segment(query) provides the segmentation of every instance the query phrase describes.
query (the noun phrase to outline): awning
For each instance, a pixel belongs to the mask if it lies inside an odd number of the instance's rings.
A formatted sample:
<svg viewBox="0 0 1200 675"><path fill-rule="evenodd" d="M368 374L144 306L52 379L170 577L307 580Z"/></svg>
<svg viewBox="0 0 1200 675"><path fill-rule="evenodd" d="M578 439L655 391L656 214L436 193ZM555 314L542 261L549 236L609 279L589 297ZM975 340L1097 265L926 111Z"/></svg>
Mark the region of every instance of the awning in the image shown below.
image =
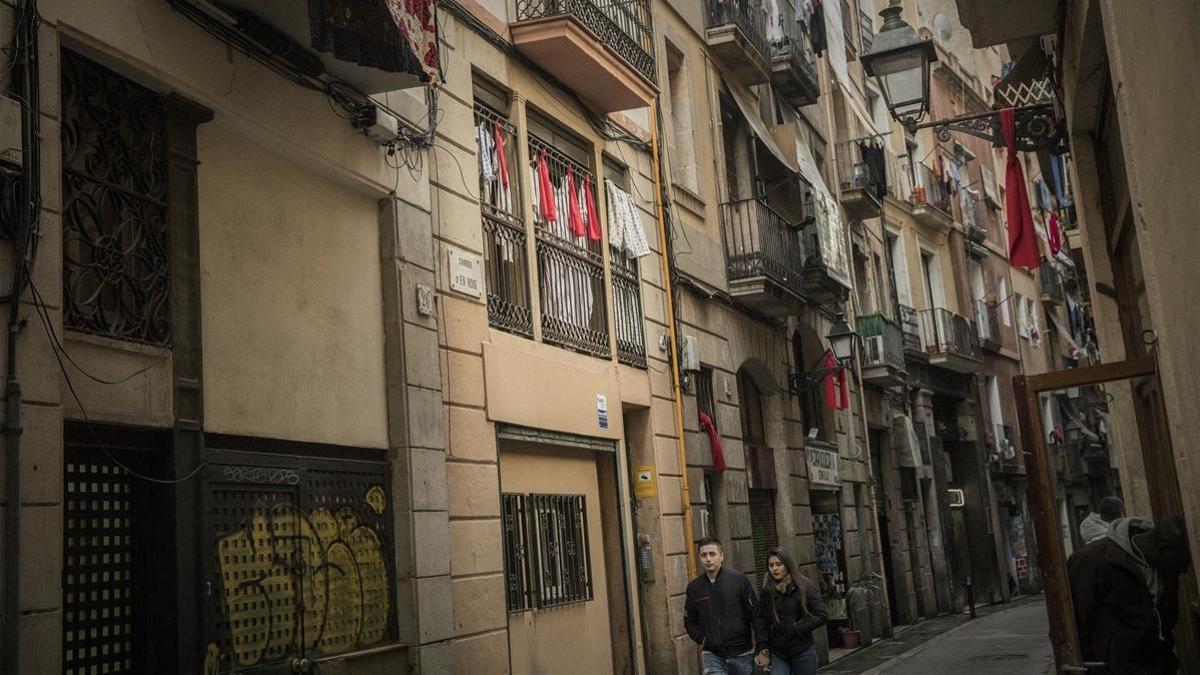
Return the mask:
<svg viewBox="0 0 1200 675"><path fill-rule="evenodd" d="M714 62L725 84L725 88L747 122L752 132L762 144L782 165L796 173L797 169L795 163L779 146L769 132L765 124L755 111L755 106L742 95L732 83L737 82L735 78L722 67Z"/></svg>

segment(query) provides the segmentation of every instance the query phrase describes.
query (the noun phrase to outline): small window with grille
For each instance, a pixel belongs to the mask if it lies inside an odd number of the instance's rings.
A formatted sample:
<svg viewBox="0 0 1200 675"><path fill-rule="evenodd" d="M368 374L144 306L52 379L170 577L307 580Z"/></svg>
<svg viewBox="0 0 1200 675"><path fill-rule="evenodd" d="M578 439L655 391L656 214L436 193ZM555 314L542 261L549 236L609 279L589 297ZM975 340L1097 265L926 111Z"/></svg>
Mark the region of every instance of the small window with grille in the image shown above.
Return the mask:
<svg viewBox="0 0 1200 675"><path fill-rule="evenodd" d="M697 412L707 413L714 423L716 422L714 389L713 388L713 369L702 366L696 378Z"/></svg>
<svg viewBox="0 0 1200 675"><path fill-rule="evenodd" d="M506 591L506 605L509 613L586 602L593 599L589 538L587 528L586 498L582 495L504 493L502 497L503 533Z"/></svg>

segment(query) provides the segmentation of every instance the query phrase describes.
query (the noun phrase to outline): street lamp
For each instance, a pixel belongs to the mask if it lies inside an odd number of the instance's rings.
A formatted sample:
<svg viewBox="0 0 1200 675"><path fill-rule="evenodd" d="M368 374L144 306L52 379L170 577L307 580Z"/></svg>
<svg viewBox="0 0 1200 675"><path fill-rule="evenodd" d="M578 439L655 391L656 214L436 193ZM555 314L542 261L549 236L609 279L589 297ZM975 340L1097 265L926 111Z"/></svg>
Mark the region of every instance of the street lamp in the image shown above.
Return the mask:
<svg viewBox="0 0 1200 675"><path fill-rule="evenodd" d="M862 64L867 74L877 79L888 109L892 117L906 126L918 123L928 110L930 65L937 57L932 41L919 39L914 29L901 18L902 8L898 6L889 6L880 12L884 22L874 41L872 51L861 56Z"/></svg>
<svg viewBox="0 0 1200 675"><path fill-rule="evenodd" d="M939 140L950 141L952 131L959 131L988 140L996 147L1004 146L998 109L921 123L929 108L929 83L931 64L938 60L932 40L919 38L916 31L901 18L902 7L890 6L879 12L885 21L874 39L872 50L860 56L865 72L874 78L883 95L891 116L912 135L919 129L932 127ZM1060 133L1053 107L1048 101L1014 107L1016 149L1026 152L1052 148L1060 143Z"/></svg>
<svg viewBox="0 0 1200 675"><path fill-rule="evenodd" d="M852 363L854 355L854 348L858 335L846 322L843 314L838 314L826 337L839 364L845 367Z"/></svg>

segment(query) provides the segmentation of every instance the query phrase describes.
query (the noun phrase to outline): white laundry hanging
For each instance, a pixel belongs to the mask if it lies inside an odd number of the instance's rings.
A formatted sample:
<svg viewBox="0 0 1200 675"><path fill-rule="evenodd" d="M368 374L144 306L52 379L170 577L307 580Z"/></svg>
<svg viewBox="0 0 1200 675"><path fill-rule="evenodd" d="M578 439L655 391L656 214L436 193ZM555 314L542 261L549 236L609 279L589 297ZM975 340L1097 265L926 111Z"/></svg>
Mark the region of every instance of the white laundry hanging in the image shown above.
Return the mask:
<svg viewBox="0 0 1200 675"><path fill-rule="evenodd" d="M629 258L640 258L651 253L637 206L632 196L609 179L605 179L609 228L609 245L621 251Z"/></svg>
<svg viewBox="0 0 1200 675"><path fill-rule="evenodd" d="M540 256L541 260L539 267L541 278L541 290L545 314L574 326L590 329L595 300L592 277L587 272L584 264L572 264L557 256ZM540 226L555 237L584 249L587 249L587 236L574 236L569 229L567 213L568 207L567 186L564 178L561 184L553 186L553 198L560 216L554 221L542 221ZM536 167L530 167L533 204L541 204ZM585 195L580 187L580 202Z"/></svg>
<svg viewBox="0 0 1200 675"><path fill-rule="evenodd" d="M476 134L480 171L483 181L489 183L495 179L497 175L496 143L492 133L487 123L483 122L476 128Z"/></svg>

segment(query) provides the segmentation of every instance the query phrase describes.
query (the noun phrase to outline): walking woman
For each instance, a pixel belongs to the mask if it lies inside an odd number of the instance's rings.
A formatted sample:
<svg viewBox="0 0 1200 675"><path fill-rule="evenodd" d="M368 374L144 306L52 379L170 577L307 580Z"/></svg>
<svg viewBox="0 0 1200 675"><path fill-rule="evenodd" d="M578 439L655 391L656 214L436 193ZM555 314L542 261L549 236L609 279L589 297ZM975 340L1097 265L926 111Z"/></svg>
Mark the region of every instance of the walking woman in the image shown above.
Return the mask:
<svg viewBox="0 0 1200 675"><path fill-rule="evenodd" d="M765 643L760 641L755 663L764 670L768 663L771 675L814 675L817 671L817 659L812 632L827 622L827 615L816 585L800 573L792 559L780 548L772 548L768 554L768 572L764 577L758 610L762 621L758 624L768 626Z"/></svg>

